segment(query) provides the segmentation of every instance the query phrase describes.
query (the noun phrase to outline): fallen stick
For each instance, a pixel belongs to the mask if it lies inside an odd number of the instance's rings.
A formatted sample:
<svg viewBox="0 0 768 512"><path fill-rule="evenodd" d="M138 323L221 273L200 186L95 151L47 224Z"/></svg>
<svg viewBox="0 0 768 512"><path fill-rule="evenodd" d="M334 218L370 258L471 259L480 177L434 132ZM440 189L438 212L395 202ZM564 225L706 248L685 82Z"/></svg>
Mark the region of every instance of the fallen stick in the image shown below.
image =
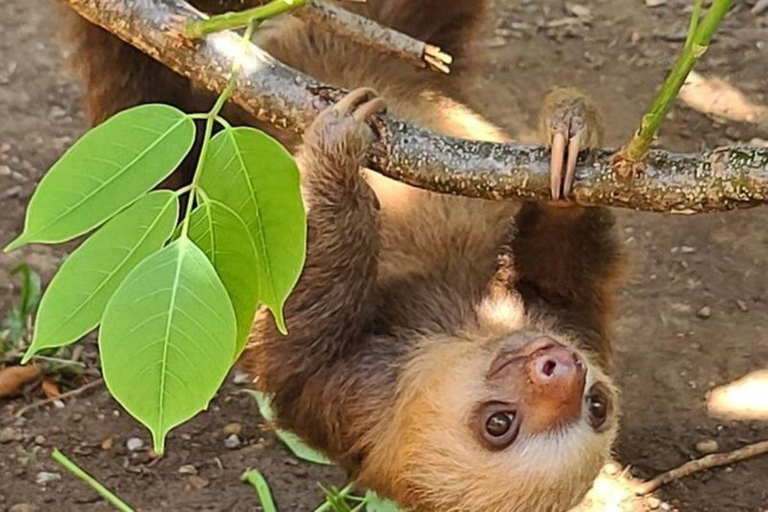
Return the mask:
<svg viewBox="0 0 768 512"><path fill-rule="evenodd" d="M242 71L236 79L232 100L256 119L294 133L301 133L320 111L338 99L344 92L323 85L311 78L282 64L253 44L244 50L237 34L226 32L213 34L191 46L182 42L185 25L203 16L183 0L63 0L81 15L150 55L177 72L212 91L224 90L234 58L242 61ZM696 154L676 154L658 150L651 151L641 166L628 177L613 151L600 150L581 156L572 198L580 204L623 207L649 211L687 213L719 211L756 206L768 202L768 148L727 147ZM493 199L512 198L543 201L549 198L549 150L534 146L466 141L441 136L388 116L382 116L378 124L381 140L373 146L369 155L369 167L384 175L415 186L437 192Z"/></svg>
<svg viewBox="0 0 768 512"><path fill-rule="evenodd" d="M61 394L55 397L49 398L24 406L15 413L16 418L23 416L26 412L57 401L67 399L81 394L86 391L103 383L103 378L98 379L93 381L78 388Z"/></svg>
<svg viewBox="0 0 768 512"><path fill-rule="evenodd" d="M646 482L637 485L635 492L639 495L649 494L662 486L701 471L721 466L732 464L743 460L768 453L768 440L744 446L736 450L729 452L711 454L695 460L686 463L676 468L662 474Z"/></svg>

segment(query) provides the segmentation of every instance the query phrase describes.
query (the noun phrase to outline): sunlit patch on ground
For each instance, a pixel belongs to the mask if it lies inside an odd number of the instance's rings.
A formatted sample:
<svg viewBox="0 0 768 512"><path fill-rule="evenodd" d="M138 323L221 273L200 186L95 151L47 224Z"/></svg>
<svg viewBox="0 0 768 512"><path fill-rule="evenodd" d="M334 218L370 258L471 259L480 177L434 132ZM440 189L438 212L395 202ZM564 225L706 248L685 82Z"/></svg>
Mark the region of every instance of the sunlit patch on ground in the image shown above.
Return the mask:
<svg viewBox="0 0 768 512"><path fill-rule="evenodd" d="M718 77L706 77L693 71L688 77L679 94L679 99L690 107L705 114L736 122L744 122L758 124L768 124L768 107L751 102L742 92L724 80Z"/></svg>
<svg viewBox="0 0 768 512"><path fill-rule="evenodd" d="M707 409L709 414L715 417L736 420L768 420L768 368L751 372L742 378L728 384L715 388L707 395Z"/></svg>

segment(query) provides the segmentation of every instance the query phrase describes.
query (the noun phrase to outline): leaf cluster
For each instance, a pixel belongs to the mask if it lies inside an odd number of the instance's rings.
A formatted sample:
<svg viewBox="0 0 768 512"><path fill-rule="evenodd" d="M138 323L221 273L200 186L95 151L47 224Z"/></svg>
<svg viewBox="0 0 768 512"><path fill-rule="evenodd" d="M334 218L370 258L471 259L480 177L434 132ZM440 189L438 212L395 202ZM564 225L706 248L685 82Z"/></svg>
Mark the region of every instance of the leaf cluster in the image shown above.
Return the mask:
<svg viewBox="0 0 768 512"><path fill-rule="evenodd" d="M287 331L281 310L302 269L305 254L306 222L299 186L299 172L293 157L276 141L257 129L224 127L210 138L215 113L190 115L168 105L150 104L123 111L85 134L46 174L29 202L23 233L5 249L10 251L31 243L59 243L90 233L89 237L66 259L46 289L37 312L33 338L24 358L25 364L39 351L73 344L98 326L102 369L108 390L126 410L152 431L155 452L162 453L167 432L206 408L245 346L257 308L262 304L270 310L282 333ZM203 117L207 122L201 158L192 184L178 191L156 189L188 156L196 137L195 119ZM22 300L23 316L35 306L34 275L26 273L29 291ZM186 214L179 215L181 195L188 194Z"/></svg>

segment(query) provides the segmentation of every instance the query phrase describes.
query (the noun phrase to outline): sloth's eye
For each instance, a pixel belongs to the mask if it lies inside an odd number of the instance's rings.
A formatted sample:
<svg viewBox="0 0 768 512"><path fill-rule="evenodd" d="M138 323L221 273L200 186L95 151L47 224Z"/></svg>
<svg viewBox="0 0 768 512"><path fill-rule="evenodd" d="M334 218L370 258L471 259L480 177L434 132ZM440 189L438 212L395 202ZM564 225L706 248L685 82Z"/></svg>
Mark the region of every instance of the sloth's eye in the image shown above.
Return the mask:
<svg viewBox="0 0 768 512"><path fill-rule="evenodd" d="M608 398L604 389L599 385L595 385L587 397L587 405L589 416L589 420L591 425L594 429L598 429L605 424L609 411L609 405Z"/></svg>
<svg viewBox="0 0 768 512"><path fill-rule="evenodd" d="M500 437L507 433L512 426L514 418L514 414L510 412L497 412L489 417L486 423L486 430L488 434L494 437Z"/></svg>
<svg viewBox="0 0 768 512"><path fill-rule="evenodd" d="M489 415L486 420L484 427L484 438L491 447L495 449L503 449L510 445L516 438L519 430L519 421L516 421L518 415L513 411L505 410L495 412Z"/></svg>

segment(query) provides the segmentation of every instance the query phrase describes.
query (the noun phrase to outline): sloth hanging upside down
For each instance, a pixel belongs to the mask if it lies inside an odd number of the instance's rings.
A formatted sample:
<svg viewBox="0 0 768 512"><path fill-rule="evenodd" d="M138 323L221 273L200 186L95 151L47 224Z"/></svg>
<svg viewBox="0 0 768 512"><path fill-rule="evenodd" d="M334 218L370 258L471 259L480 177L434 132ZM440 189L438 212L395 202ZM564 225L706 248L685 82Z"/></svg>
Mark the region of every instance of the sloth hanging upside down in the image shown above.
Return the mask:
<svg viewBox="0 0 768 512"><path fill-rule="evenodd" d="M286 306L287 337L280 334L267 312L259 312L243 362L259 388L273 395L280 427L292 430L343 465L360 484L417 511L565 511L582 498L608 456L617 426L616 392L610 376L611 350L607 329L613 293L622 265L608 210L570 206L562 201L570 193L578 151L599 144L603 130L592 102L573 89L557 90L545 101L540 128L542 141L552 146L552 203L539 205L452 197L421 191L364 170L366 149L375 136L367 121L386 108L396 116L449 136L502 142L508 136L468 108L472 42L487 4L480 0L369 0L364 4L346 4L377 21L443 48L456 59L452 75L444 76L358 46L289 17L275 19L256 31L259 44L274 56L324 82L355 90L318 117L300 141L255 122L231 107L229 120L268 129L297 152L308 216L308 241L306 267ZM161 101L199 112L212 98L159 64L82 19L74 19L76 57L87 83L86 100L94 124L134 104ZM250 6L257 2L199 0L192 3L210 13Z"/></svg>

